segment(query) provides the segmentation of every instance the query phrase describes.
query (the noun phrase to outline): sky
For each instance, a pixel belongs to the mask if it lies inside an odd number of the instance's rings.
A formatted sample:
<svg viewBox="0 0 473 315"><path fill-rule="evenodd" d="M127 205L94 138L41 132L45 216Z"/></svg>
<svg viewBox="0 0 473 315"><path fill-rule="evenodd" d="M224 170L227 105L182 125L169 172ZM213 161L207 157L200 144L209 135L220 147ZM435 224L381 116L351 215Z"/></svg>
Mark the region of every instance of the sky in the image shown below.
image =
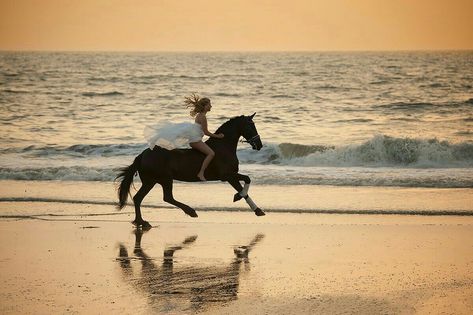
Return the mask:
<svg viewBox="0 0 473 315"><path fill-rule="evenodd" d="M473 49L473 0L222 0L0 0L0 50L92 51L345 51L388 50L458 50Z"/></svg>

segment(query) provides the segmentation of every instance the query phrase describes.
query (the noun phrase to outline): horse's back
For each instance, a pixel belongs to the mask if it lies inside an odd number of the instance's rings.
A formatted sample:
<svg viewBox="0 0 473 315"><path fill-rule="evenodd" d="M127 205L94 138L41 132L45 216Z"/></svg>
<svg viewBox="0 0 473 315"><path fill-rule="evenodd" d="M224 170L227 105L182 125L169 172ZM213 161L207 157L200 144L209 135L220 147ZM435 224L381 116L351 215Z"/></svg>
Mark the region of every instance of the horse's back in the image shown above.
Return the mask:
<svg viewBox="0 0 473 315"><path fill-rule="evenodd" d="M194 149L175 149L170 151L170 165L174 179L189 182L195 181L199 181L197 174L200 168L205 157L204 154ZM210 164L206 172L206 173L211 170L212 166Z"/></svg>
<svg viewBox="0 0 473 315"><path fill-rule="evenodd" d="M199 181L197 174L205 157L204 154L194 149L178 149L168 150L158 146L154 146L153 150L149 149L144 150L142 154L140 173L140 178L147 177L156 181L160 179L169 178L188 182ZM235 155L228 152L217 149L215 158L211 162L206 170L205 175L208 180L220 180L222 175L229 173L234 173L238 172L238 160Z"/></svg>
<svg viewBox="0 0 473 315"><path fill-rule="evenodd" d="M151 176L156 179L163 178L169 178L184 177L181 174L186 178L192 176L185 176L188 174L196 174L203 160L203 154L193 149L178 149L168 150L159 146L155 146L152 150L148 148L143 151L140 166L140 176Z"/></svg>
<svg viewBox="0 0 473 315"><path fill-rule="evenodd" d="M170 155L169 150L156 146L152 150L148 148L143 151L140 166L140 177L148 175L155 177L162 177L171 174L169 166L170 162Z"/></svg>

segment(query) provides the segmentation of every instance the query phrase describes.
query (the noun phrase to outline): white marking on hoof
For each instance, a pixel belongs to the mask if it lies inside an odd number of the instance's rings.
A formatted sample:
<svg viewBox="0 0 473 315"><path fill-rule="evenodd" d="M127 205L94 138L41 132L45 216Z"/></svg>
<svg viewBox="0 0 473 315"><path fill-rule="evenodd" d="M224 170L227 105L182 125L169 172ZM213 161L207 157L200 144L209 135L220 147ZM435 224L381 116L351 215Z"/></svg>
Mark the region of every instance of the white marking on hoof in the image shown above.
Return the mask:
<svg viewBox="0 0 473 315"><path fill-rule="evenodd" d="M257 206L249 196L248 196L246 197L245 198L245 199L247 203L254 212L258 207Z"/></svg>

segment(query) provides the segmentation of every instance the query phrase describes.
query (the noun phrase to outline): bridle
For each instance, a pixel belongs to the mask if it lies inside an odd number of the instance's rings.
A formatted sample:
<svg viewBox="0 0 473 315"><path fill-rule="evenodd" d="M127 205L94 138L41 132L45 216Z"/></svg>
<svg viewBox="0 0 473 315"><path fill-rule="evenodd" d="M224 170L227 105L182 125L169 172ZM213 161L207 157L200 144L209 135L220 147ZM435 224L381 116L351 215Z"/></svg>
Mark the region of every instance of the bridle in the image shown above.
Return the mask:
<svg viewBox="0 0 473 315"><path fill-rule="evenodd" d="M245 142L250 144L252 147L256 147L256 145L255 141L259 140L260 138L259 134L256 134L256 135L249 139L240 140L240 142L245 143Z"/></svg>

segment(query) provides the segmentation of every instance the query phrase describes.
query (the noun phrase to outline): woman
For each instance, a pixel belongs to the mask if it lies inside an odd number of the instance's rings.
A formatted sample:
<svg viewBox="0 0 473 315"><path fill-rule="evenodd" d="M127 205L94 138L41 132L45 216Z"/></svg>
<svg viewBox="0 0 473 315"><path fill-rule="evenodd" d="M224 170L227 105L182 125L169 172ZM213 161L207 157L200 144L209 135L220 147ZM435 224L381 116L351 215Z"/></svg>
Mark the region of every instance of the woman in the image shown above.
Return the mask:
<svg viewBox="0 0 473 315"><path fill-rule="evenodd" d="M210 137L223 139L224 134L214 134L209 132L206 115L212 108L211 102L209 98L200 98L197 94L193 94L185 98L185 103L187 107L191 108L190 115L195 118L195 123L169 123L152 127L148 126L145 129L144 134L150 148L153 149L155 145L160 146L170 150L188 144L193 148L205 154L206 156L198 173L197 176L201 181L206 181L204 173L215 154L213 150L205 143L201 140L204 134Z"/></svg>

